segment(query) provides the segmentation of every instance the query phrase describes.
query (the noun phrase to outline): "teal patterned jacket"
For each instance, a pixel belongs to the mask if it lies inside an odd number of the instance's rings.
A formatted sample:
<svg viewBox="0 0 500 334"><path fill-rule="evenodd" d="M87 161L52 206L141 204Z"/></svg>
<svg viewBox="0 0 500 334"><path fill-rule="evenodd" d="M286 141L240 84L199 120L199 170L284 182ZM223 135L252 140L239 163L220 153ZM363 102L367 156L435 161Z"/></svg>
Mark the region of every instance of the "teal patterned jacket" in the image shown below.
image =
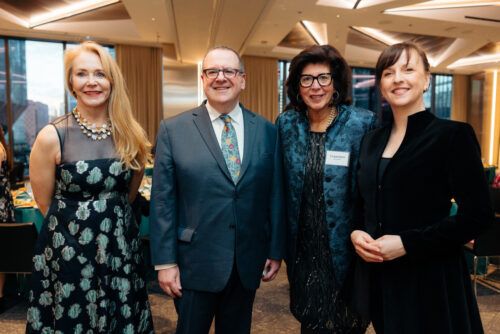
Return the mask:
<svg viewBox="0 0 500 334"><path fill-rule="evenodd" d="M329 242L336 282L340 288L343 284L352 258L353 249L350 244L351 222L354 210L353 205L356 192L356 172L360 145L363 135L378 126L378 119L374 113L364 109L343 105L338 108L339 113L333 123L328 127L325 145L325 152L332 151L349 152L349 167L325 164L323 185L326 210L326 221L329 234ZM286 191L287 217L287 253L286 258L288 277L291 278L295 261L299 213L301 202L310 133L309 122L304 113L293 110L287 110L279 115L276 122L278 128L283 156Z"/></svg>

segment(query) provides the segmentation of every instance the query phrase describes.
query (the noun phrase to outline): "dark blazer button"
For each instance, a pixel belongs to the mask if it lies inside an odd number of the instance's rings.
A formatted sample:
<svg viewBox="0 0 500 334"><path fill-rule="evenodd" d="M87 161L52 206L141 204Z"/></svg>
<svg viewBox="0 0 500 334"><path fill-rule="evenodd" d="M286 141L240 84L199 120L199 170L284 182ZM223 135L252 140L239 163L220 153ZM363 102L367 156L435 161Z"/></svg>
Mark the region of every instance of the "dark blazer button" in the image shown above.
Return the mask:
<svg viewBox="0 0 500 334"><path fill-rule="evenodd" d="M234 229L235 228L235 224L230 224L229 227L230 229Z"/></svg>
<svg viewBox="0 0 500 334"><path fill-rule="evenodd" d="M233 200L237 200L238 198L238 194L234 194L233 198L235 199Z"/></svg>
<svg viewBox="0 0 500 334"><path fill-rule="evenodd" d="M331 206L333 203L333 201L332 200L329 200L328 199L327 204Z"/></svg>
<svg viewBox="0 0 500 334"><path fill-rule="evenodd" d="M382 222L379 222L378 225L378 226L381 230L382 226Z"/></svg>
<svg viewBox="0 0 500 334"><path fill-rule="evenodd" d="M331 228L334 228L335 226L335 222L334 224L333 222L329 224L330 229Z"/></svg>
<svg viewBox="0 0 500 334"><path fill-rule="evenodd" d="M378 185L378 190L381 190L382 189L382 185Z"/></svg>
<svg viewBox="0 0 500 334"><path fill-rule="evenodd" d="M326 179L326 182L331 182L331 178L330 177L326 177L325 181Z"/></svg>

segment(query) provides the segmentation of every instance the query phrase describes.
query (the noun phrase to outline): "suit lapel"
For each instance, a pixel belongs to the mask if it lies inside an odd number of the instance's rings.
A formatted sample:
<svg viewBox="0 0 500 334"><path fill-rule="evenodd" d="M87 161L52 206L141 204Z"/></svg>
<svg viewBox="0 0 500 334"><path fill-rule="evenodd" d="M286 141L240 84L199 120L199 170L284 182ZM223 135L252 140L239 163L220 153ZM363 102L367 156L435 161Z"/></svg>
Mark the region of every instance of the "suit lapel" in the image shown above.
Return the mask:
<svg viewBox="0 0 500 334"><path fill-rule="evenodd" d="M244 124L244 151L243 160L240 173L239 180L240 181L248 168L253 151L256 131L256 126L255 115L247 110L240 104L242 109Z"/></svg>
<svg viewBox="0 0 500 334"><path fill-rule="evenodd" d="M217 162L222 172L232 181L231 177L218 142L216 137L214 133L213 127L207 110L204 103L193 112L193 120L200 134L207 146L209 150ZM245 134L246 136L246 129Z"/></svg>

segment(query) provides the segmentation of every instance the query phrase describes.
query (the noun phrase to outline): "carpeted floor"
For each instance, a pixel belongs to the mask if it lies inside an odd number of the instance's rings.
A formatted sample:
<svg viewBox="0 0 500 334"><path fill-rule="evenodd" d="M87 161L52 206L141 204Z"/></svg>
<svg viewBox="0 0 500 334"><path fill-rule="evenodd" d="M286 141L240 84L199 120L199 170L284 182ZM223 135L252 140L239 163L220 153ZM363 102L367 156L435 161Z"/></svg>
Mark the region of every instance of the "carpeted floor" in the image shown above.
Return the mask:
<svg viewBox="0 0 500 334"><path fill-rule="evenodd" d="M273 282L263 283L257 293L253 315L252 334L274 334L299 333L299 324L288 311L288 285L285 272L283 267L279 275ZM500 333L500 270L490 276L496 281L486 280L488 281L479 280L478 289L478 301L486 334L495 334ZM154 280L148 284L149 295L156 333L169 334L175 333L176 315L172 299L162 292ZM0 334L7 334L24 333L27 304L25 300L12 298L7 302L12 306L0 316ZM373 334L373 330L370 327L366 333Z"/></svg>

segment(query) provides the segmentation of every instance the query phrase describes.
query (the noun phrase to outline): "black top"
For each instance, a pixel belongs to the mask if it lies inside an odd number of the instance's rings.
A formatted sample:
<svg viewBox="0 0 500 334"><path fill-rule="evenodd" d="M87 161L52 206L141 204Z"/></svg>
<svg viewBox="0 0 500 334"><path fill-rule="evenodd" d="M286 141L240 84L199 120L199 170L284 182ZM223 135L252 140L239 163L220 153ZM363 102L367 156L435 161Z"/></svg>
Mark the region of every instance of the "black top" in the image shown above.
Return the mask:
<svg viewBox="0 0 500 334"><path fill-rule="evenodd" d="M381 300L386 334L399 333L482 333L481 321L463 256L463 244L472 239L492 224L493 212L481 161L480 149L471 125L437 118L429 112L423 111L409 116L406 132L403 141L386 168L381 184L379 184L376 167L389 140L392 124L365 134L360 150L358 174L358 184L363 202L364 220L355 222L355 227L376 236L379 227L383 235L400 235L407 254L395 260L365 266L361 261L361 266L368 270L374 267L379 267L381 290ZM369 274L359 273L355 291L361 291L368 285ZM449 216L452 197L459 204L456 216ZM377 207L377 199L381 199L381 209ZM359 306L371 304L365 300Z"/></svg>
<svg viewBox="0 0 500 334"><path fill-rule="evenodd" d="M293 276L290 280L291 284L291 310L295 317L307 328L323 333L345 333L354 328L353 334L360 331L361 325L347 309L344 303L339 297L339 293L335 278L329 245L328 230L326 226L325 203L323 192L323 176L325 160L325 133L311 132L309 147L306 163L306 167L299 220L297 244L297 254Z"/></svg>
<svg viewBox="0 0 500 334"><path fill-rule="evenodd" d="M111 136L101 140L93 140L83 133L82 130L76 121L72 113L68 113L58 118L51 123L56 129L59 137L61 153L61 163L72 162L83 160L90 160L111 158L118 157L115 151L113 140Z"/></svg>

